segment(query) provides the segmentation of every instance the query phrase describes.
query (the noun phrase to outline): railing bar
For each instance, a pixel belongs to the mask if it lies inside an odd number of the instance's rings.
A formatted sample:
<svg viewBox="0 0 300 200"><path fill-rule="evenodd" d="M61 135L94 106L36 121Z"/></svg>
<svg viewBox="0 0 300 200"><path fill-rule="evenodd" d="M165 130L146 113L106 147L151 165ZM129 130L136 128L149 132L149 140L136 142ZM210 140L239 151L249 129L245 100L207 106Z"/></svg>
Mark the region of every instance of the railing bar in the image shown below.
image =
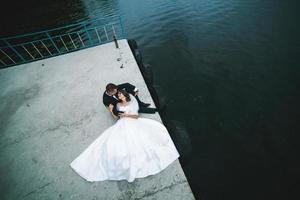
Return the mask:
<svg viewBox="0 0 300 200"><path fill-rule="evenodd" d="M96 28L105 28L103 27L108 26L117 25L119 23L110 23L103 25L95 26L91 28L86 27L86 29L84 30L81 30L67 33L69 34L77 32L85 32L85 30L89 31L94 30ZM66 35L65 33L64 35Z"/></svg>
<svg viewBox="0 0 300 200"><path fill-rule="evenodd" d="M72 24L62 27L55 28L47 30L37 32L33 33L26 34L19 36L15 36L3 38L0 38L4 40L7 39L11 39L23 37L29 36L37 34L41 34L54 31L57 30L58 30L74 26L86 24L90 22L91 22L107 19L112 19L117 20L117 15L114 16L104 17L96 19L92 19L82 22ZM113 18L116 17L115 19Z"/></svg>
<svg viewBox="0 0 300 200"><path fill-rule="evenodd" d="M11 47L18 47L19 45L19 47L23 45L28 45L32 43L30 42L24 42L26 43L17 44Z"/></svg>
<svg viewBox="0 0 300 200"><path fill-rule="evenodd" d="M74 34L78 32L84 33L85 31L83 30L81 31L77 31L64 34L60 34L56 36L50 36L49 34L49 37L41 39L30 41L33 42L38 42L42 40L45 41L45 40L49 40L50 38L55 39L60 37L61 36L66 36L70 34ZM27 43L22 43L24 44L28 44L31 42L25 42ZM89 30L93 30L94 28L92 29L86 29ZM2 48L7 46L1 46ZM11 46L15 46L17 45L13 45Z"/></svg>
<svg viewBox="0 0 300 200"><path fill-rule="evenodd" d="M108 36L105 25L104 28L104 29L107 40L109 40Z"/></svg>
<svg viewBox="0 0 300 200"><path fill-rule="evenodd" d="M86 31L89 41L90 45L92 45L92 40L88 31L86 25L84 25L85 33Z"/></svg>
<svg viewBox="0 0 300 200"><path fill-rule="evenodd" d="M69 50L63 40L61 36L60 37L60 38L64 45L67 50L68 52Z"/></svg>
<svg viewBox="0 0 300 200"><path fill-rule="evenodd" d="M79 33L77 31L77 34L83 46L85 47L85 44L83 42L81 37Z"/></svg>
<svg viewBox="0 0 300 200"><path fill-rule="evenodd" d="M17 63L7 54L1 49L0 49L2 53L6 55L15 65Z"/></svg>
<svg viewBox="0 0 300 200"><path fill-rule="evenodd" d="M33 58L31 59L35 59L32 55L23 44L22 46L24 50L25 48L25 51Z"/></svg>
<svg viewBox="0 0 300 200"><path fill-rule="evenodd" d="M23 45L26 45L37 42L40 40L36 40L34 41L28 42L17 44L4 47L0 47L3 48L9 48L13 49L13 47L19 47ZM47 40L49 39L45 39L43 40Z"/></svg>
<svg viewBox="0 0 300 200"><path fill-rule="evenodd" d="M85 29L89 31L91 30L94 30L94 28L103 28L107 26L116 25L116 23L110 23L108 24L97 26L90 28Z"/></svg>
<svg viewBox="0 0 300 200"><path fill-rule="evenodd" d="M41 42L44 47L48 52L52 57L52 54L42 40Z"/></svg>
<svg viewBox="0 0 300 200"><path fill-rule="evenodd" d="M68 34L70 39L71 39L71 41L75 49L77 49L77 48L74 43L72 37L71 38L70 34Z"/></svg>
<svg viewBox="0 0 300 200"><path fill-rule="evenodd" d="M22 61L26 61L25 60L21 54L6 40L3 40L8 47L19 57L20 57Z"/></svg>
<svg viewBox="0 0 300 200"><path fill-rule="evenodd" d="M4 44L0 48L0 54L3 54L0 59L0 66L11 66L46 58L64 53L67 53L76 50L90 47L111 41L118 36L116 34L122 34L124 38L124 32L120 16L106 18L109 19L113 18L109 24L109 20L90 19L73 24L48 30L18 36L8 37L6 38L17 38L5 41L4 38L0 38L0 42ZM93 35L95 30L97 36ZM105 33L103 35L103 29ZM20 41L17 41L19 37ZM96 42L97 38L99 42ZM44 53L46 49L47 53Z"/></svg>
<svg viewBox="0 0 300 200"><path fill-rule="evenodd" d="M55 48L56 49L59 54L60 52L60 51L54 41L51 37L49 33L47 32L46 34Z"/></svg>
<svg viewBox="0 0 300 200"><path fill-rule="evenodd" d="M32 44L34 48L35 48L42 58L44 57L34 44L33 42Z"/></svg>
<svg viewBox="0 0 300 200"><path fill-rule="evenodd" d="M111 23L109 24L98 26L96 26L92 28L86 28L83 30L76 31L63 34L60 34L56 36L50 36L53 38L59 38L61 36L66 36L70 34L81 33L82 33L93 30L96 28L103 28L105 26L114 25ZM44 40L46 39L42 39L40 40ZM37 40L35 41L40 41L38 40Z"/></svg>
<svg viewBox="0 0 300 200"><path fill-rule="evenodd" d="M22 43L24 45L30 44L32 42L38 42L42 40L45 41L45 40L49 40L50 38L55 39L55 38L59 38L59 36L49 36L47 37L49 38L38 39L40 40L35 40L30 42ZM88 31L95 30L93 29L97 28L95 29L104 28L105 26L116 25L116 23L109 23L109 24L98 26L93 27L95 28L87 28L86 31ZM85 31L86 30L81 30L83 31L77 31L71 32L67 34L65 34L59 35L61 36L65 36L69 34L74 34L78 32L80 33L84 33ZM13 44L15 45L6 46L8 45L2 46L0 47L2 48L9 48L18 46L22 46L19 44ZM47 32L46 34L48 35ZM3 40L2 38L1 40Z"/></svg>
<svg viewBox="0 0 300 200"><path fill-rule="evenodd" d="M24 45L25 45L38 42L43 41L49 40L53 41L52 40L61 37L59 36L64 36L69 34L62 34L64 35L54 36L50 36L47 38L46 38L39 40L34 40L32 41L19 44L10 45L8 46L9 45L5 46L1 46L1 48L10 48L19 46Z"/></svg>
<svg viewBox="0 0 300 200"><path fill-rule="evenodd" d="M99 36L97 28L95 28L96 33L99 41L100 44L101 42L101 38Z"/></svg>
<svg viewBox="0 0 300 200"><path fill-rule="evenodd" d="M77 33L75 32L69 32L71 33L61 34L57 36L53 36L52 38L59 38L60 36L64 37L62 36L66 36L70 34ZM82 32L84 32L83 30Z"/></svg>

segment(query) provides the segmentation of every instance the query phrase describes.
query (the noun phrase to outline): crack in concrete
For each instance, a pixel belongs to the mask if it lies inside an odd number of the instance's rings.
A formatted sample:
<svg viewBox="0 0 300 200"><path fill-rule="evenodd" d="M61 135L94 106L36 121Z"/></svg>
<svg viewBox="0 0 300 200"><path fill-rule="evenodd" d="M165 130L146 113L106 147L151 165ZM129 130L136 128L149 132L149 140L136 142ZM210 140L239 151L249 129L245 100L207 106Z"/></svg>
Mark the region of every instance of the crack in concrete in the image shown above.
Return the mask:
<svg viewBox="0 0 300 200"><path fill-rule="evenodd" d="M25 195L24 194L23 198L26 198L31 195L42 190L46 187L53 183L53 181L51 182L49 182L33 190L29 192Z"/></svg>
<svg viewBox="0 0 300 200"><path fill-rule="evenodd" d="M20 138L16 138L15 140L8 142L1 147L1 149L6 147L10 145L14 145L31 138L35 137L39 135L43 135L46 133L55 131L59 129L64 128L76 127L83 124L84 122L90 119L94 116L95 116L96 112L95 111L91 112L93 113L87 114L80 119L76 121L69 123L70 124L65 123L61 123L56 125L56 126L48 128L44 130L37 132L36 134L30 135L25 136Z"/></svg>
<svg viewBox="0 0 300 200"><path fill-rule="evenodd" d="M96 113L95 111L91 112L93 113L87 114L80 119L76 121L72 122L68 124L69 123L61 123L53 127L48 128L45 130L40 132L40 134L43 134L47 132L51 132L61 128L61 127L65 128L76 127L83 124L83 122L88 120L93 117Z"/></svg>
<svg viewBox="0 0 300 200"><path fill-rule="evenodd" d="M170 189L175 186L178 185L180 185L188 182L185 180L182 181L180 181L170 185L162 188L158 190L150 191L146 191L144 195L140 197L136 198L135 199L135 200L139 200L144 198L146 197L153 196L153 195L163 191L163 190Z"/></svg>

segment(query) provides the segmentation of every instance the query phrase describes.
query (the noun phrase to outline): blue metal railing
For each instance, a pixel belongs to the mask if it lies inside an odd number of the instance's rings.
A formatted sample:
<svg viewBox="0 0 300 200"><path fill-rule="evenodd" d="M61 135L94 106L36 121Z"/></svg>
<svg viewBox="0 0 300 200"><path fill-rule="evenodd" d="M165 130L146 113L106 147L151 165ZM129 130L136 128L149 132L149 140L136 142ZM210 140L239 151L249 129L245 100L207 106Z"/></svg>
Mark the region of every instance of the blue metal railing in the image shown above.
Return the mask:
<svg viewBox="0 0 300 200"><path fill-rule="evenodd" d="M113 41L115 39L124 39L125 35L122 23L120 16L110 16L112 17L90 19L85 21L65 26L44 31L4 38L0 38L0 67L3 68L26 63L59 55L95 46Z"/></svg>

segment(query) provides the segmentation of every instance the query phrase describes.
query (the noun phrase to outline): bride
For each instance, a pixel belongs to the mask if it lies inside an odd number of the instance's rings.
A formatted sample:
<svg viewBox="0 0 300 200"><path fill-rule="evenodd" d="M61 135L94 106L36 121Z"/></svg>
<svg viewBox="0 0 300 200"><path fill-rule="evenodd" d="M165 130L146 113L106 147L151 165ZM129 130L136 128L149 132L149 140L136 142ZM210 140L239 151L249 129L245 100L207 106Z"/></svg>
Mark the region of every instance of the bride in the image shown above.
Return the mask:
<svg viewBox="0 0 300 200"><path fill-rule="evenodd" d="M117 105L117 109L124 112L116 123L105 131L82 153L69 165L82 177L88 181L121 180L126 180L131 183L136 178L140 178L159 173L179 157L179 155L165 127L160 123L151 119L139 118L138 113L138 104L134 97L128 94L124 89L118 92L118 96L121 101Z"/></svg>

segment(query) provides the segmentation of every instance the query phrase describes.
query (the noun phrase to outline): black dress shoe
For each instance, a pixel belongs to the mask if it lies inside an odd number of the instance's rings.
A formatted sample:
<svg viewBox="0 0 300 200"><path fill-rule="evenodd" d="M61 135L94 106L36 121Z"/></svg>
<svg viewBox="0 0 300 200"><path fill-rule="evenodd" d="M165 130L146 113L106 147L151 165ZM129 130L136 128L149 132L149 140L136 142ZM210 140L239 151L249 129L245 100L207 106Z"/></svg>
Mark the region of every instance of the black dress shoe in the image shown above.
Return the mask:
<svg viewBox="0 0 300 200"><path fill-rule="evenodd" d="M148 107L152 104L146 103L141 102L140 105L142 107Z"/></svg>

